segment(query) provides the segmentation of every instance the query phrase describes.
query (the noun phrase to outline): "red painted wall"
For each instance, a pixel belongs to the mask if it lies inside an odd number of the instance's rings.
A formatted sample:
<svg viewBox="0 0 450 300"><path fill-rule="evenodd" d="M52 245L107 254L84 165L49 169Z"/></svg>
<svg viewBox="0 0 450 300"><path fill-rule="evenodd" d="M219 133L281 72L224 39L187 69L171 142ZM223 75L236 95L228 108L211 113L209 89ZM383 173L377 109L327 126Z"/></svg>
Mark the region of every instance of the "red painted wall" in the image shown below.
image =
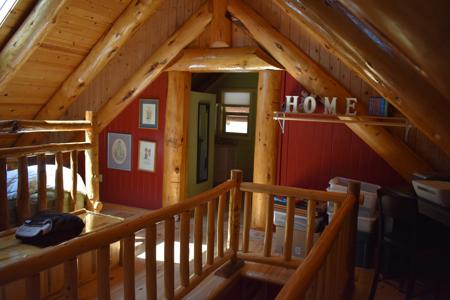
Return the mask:
<svg viewBox="0 0 450 300"><path fill-rule="evenodd" d="M285 121L285 132L280 138L278 172L278 182L283 185L317 189L323 189L327 187L330 179L337 176L356 179L381 185L392 186L405 184L402 178L380 157L345 125L341 124L332 124ZM293 78L285 73L283 80L283 99L288 95L299 95L303 87Z"/></svg>
<svg viewBox="0 0 450 300"><path fill-rule="evenodd" d="M100 137L99 149L100 163L100 172L103 178L100 188L101 197L102 201L150 209L156 209L161 207L162 191L163 147L165 120L165 113L167 90L167 74L165 73L156 80L112 122L101 132ZM111 169L107 168L107 133L110 132L132 134L132 152L131 171L126 171ZM146 98L159 99L158 129L143 129L139 128L139 99ZM138 170L138 144L139 140L157 141L156 171L152 173Z"/></svg>

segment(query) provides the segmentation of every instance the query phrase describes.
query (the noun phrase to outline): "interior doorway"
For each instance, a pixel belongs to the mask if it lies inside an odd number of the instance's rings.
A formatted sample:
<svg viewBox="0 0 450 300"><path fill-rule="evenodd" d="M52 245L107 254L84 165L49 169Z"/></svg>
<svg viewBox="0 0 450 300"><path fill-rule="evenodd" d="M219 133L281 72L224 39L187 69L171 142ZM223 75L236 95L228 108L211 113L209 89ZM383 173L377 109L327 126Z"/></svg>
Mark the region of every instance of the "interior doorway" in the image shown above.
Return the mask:
<svg viewBox="0 0 450 300"><path fill-rule="evenodd" d="M208 112L215 113L214 135L212 149L214 159L212 163L212 184L215 185L224 182L229 178L231 169L239 168L243 170L245 181L252 181L253 177L253 166L255 135L256 112L258 77L258 73L193 73L192 82L192 91L197 92L211 94L215 95L215 107ZM189 171L189 177L197 176ZM191 139L189 145L189 150L193 145ZM189 155L189 164L193 156ZM189 165L187 169L192 169ZM189 196L193 194L188 192Z"/></svg>

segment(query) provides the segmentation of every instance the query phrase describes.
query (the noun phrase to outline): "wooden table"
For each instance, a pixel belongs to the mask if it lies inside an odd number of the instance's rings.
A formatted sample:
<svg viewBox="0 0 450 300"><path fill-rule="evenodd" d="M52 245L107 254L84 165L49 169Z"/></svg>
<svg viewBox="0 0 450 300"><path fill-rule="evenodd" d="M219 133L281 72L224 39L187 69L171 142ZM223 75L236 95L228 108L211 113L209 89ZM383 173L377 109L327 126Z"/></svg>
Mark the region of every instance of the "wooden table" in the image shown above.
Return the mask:
<svg viewBox="0 0 450 300"><path fill-rule="evenodd" d="M39 252L44 248L41 248L23 243L19 240L15 238L15 229L9 230L7 234L0 237L0 268L12 262L34 255L39 255ZM73 212L84 221L85 227L80 235L85 235L100 229L123 221L123 219L118 217L87 211L85 209Z"/></svg>

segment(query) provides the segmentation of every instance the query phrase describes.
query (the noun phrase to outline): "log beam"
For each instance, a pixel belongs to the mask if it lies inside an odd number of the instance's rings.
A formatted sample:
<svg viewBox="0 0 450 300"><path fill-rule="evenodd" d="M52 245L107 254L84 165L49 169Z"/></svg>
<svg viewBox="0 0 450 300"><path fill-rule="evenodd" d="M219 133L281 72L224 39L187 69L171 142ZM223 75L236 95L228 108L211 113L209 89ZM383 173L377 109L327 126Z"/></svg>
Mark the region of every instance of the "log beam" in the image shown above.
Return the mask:
<svg viewBox="0 0 450 300"><path fill-rule="evenodd" d="M213 48L217 48L230 47L232 43L231 26L231 21L226 18L227 5L227 1L221 0L210 0L212 7L213 15L213 19L210 26L209 33L209 47Z"/></svg>
<svg viewBox="0 0 450 300"><path fill-rule="evenodd" d="M186 194L187 154L189 104L190 102L191 76L191 72L168 72L168 90L166 108L164 140L164 156L162 204L165 207L179 202L184 199Z"/></svg>
<svg viewBox="0 0 450 300"><path fill-rule="evenodd" d="M158 9L162 3L162 0L133 0L127 8L115 22L105 36L100 39L81 63L76 69L64 82L59 89L38 113L34 118L41 120L54 120L58 119L67 111L70 106L89 85L98 74L112 59L118 53L121 48L134 34ZM40 134L31 134L20 137L15 145L26 145L39 143L43 139L44 135Z"/></svg>
<svg viewBox="0 0 450 300"><path fill-rule="evenodd" d="M277 155L279 128L278 123L272 120L273 111L279 110L280 106L281 72L273 71L259 71L256 120L255 141L254 152L253 181L256 183L276 185L277 160ZM268 209L269 199L269 194L255 193L253 197L252 216L252 226L256 228L264 228Z"/></svg>
<svg viewBox="0 0 450 300"><path fill-rule="evenodd" d="M260 44L278 61L282 64L291 75L307 89L314 94L324 96L336 96L340 99L344 99L353 96L342 85L324 70L306 54L299 49L288 39L271 26L260 16L247 5L237 0L231 0L228 6L228 10L243 23L246 28L256 41ZM382 127L369 126L357 124L346 124L350 129L366 143L405 179L410 180L414 172L428 172L432 168L401 141L393 136ZM359 104L358 111L363 112L364 107ZM344 108L337 106L338 111L342 111ZM344 105L343 100L338 103Z"/></svg>
<svg viewBox="0 0 450 300"><path fill-rule="evenodd" d="M244 48L231 48L209 49L187 49L183 50L180 58L167 68L168 71L176 71L205 72L256 72L264 70L283 70L282 66L262 50L258 48L242 47Z"/></svg>
<svg viewBox="0 0 450 300"><path fill-rule="evenodd" d="M350 20L343 12L343 8L338 6L338 4L328 5L321 1L307 0L302 0L299 6L296 1L286 0L275 0L276 4L298 24L308 29L317 40L339 58L384 97L411 121L413 125L426 135L429 139L440 146L446 153L450 155L450 123L448 119L450 112L450 105L447 99L432 86L419 72L417 66L412 65L406 57L387 43L380 43L384 38L380 38L379 43L375 43L372 37L367 35ZM431 116L434 121L429 121Z"/></svg>
<svg viewBox="0 0 450 300"><path fill-rule="evenodd" d="M117 94L102 106L97 115L99 133L102 130L124 109L155 79L159 76L164 69L179 53L183 49L202 33L207 25L211 22L212 16L208 9L208 5L204 5L194 14L187 21L181 28L168 39L164 43L158 50L154 52L140 68L136 72L120 89Z"/></svg>
<svg viewBox="0 0 450 300"><path fill-rule="evenodd" d="M53 1L51 0L44 0L38 2L27 18L3 49L0 54L0 91L3 91L7 85L14 77L28 59L39 46L41 42L45 39L47 35L54 27L57 21L58 16L68 0Z"/></svg>

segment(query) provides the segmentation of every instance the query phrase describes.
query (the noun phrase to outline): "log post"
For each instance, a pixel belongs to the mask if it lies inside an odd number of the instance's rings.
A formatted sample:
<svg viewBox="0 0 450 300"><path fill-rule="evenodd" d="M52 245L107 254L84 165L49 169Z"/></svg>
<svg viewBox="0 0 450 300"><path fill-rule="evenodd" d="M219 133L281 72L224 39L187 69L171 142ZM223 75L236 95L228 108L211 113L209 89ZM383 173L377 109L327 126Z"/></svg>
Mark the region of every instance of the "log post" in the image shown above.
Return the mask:
<svg viewBox="0 0 450 300"><path fill-rule="evenodd" d="M6 163L6 159L2 158L0 158L0 231L7 229L9 226L9 212L8 208L7 191L7 184L6 186L7 178Z"/></svg>
<svg viewBox="0 0 450 300"><path fill-rule="evenodd" d="M253 181L256 183L269 184L276 184L277 158L278 140L279 128L277 122L272 120L273 112L280 110L281 72L275 71L259 71L257 106L255 138L254 161ZM255 228L264 228L265 224L267 208L269 197L267 194L255 193L253 198L252 217L252 226Z"/></svg>
<svg viewBox="0 0 450 300"><path fill-rule="evenodd" d="M213 17L210 27L209 32L209 47L213 48L217 48L230 47L232 43L231 38L231 22L226 18L227 6L227 1L221 0L209 0L212 5Z"/></svg>
<svg viewBox="0 0 450 300"><path fill-rule="evenodd" d="M85 119L91 122L91 129L85 131L85 141L91 144L91 148L85 151L85 179L88 195L89 200L88 207L91 210L98 212L102 210L102 205L99 199L99 170L98 147L99 147L98 140L98 135L96 117L92 111L86 111L85 115Z"/></svg>
<svg viewBox="0 0 450 300"><path fill-rule="evenodd" d="M164 153L163 184L162 203L164 207L180 202L185 198L186 192L187 154L188 122L191 82L191 73L187 72L169 72L168 79L168 88L165 123L164 142Z"/></svg>

